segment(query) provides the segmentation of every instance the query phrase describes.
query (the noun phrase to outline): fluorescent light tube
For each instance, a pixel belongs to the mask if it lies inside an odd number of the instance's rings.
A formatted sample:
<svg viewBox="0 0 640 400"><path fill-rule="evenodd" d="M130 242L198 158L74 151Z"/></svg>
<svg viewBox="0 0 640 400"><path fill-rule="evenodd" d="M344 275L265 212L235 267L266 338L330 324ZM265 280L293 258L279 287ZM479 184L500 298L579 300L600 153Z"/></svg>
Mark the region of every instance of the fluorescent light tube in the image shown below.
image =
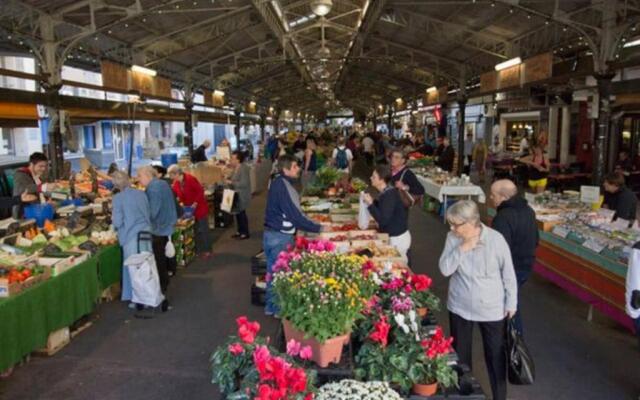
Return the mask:
<svg viewBox="0 0 640 400"><path fill-rule="evenodd" d="M498 64L495 66L495 70L498 71L511 67L518 65L522 62L520 57L516 57Z"/></svg>
<svg viewBox="0 0 640 400"><path fill-rule="evenodd" d="M144 67L136 65L133 65L131 68L132 71L141 73L152 76L156 76L157 74L158 73L154 70Z"/></svg>

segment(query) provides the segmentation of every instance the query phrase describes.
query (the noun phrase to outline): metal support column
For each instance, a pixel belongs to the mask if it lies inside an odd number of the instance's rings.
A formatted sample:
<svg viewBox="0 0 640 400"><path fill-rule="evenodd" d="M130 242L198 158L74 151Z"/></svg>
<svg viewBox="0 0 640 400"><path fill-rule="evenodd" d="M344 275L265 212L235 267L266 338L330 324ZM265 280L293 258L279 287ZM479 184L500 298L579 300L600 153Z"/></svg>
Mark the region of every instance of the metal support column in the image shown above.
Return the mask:
<svg viewBox="0 0 640 400"><path fill-rule="evenodd" d="M389 108L388 115L388 130L390 135L393 135L394 130L393 129L393 109L391 108Z"/></svg>
<svg viewBox="0 0 640 400"><path fill-rule="evenodd" d="M458 160L457 173L459 176L462 174L464 167L464 160L465 156L464 151L465 127L465 114L467 101L467 97L460 97L457 102L459 106L458 129Z"/></svg>
<svg viewBox="0 0 640 400"><path fill-rule="evenodd" d="M260 116L260 133L261 141L264 145L265 141L265 135L266 115L262 114Z"/></svg>
<svg viewBox="0 0 640 400"><path fill-rule="evenodd" d="M186 112L184 124L185 128L185 135L184 139L186 147L188 148L189 158L191 159L194 150L193 129L193 101L185 101L185 114Z"/></svg>
<svg viewBox="0 0 640 400"><path fill-rule="evenodd" d="M241 126L241 118L242 112L239 110L235 110L236 124L234 131L236 138L236 149L233 150L235 150L239 149L240 134Z"/></svg>
<svg viewBox="0 0 640 400"><path fill-rule="evenodd" d="M605 172L605 167L607 163L606 149L610 134L611 111L610 106L611 84L612 80L615 75L614 73L607 73L605 74L596 74L595 77L597 80L599 96L599 115L597 123L597 128L595 140L593 184L600 185L604 178Z"/></svg>

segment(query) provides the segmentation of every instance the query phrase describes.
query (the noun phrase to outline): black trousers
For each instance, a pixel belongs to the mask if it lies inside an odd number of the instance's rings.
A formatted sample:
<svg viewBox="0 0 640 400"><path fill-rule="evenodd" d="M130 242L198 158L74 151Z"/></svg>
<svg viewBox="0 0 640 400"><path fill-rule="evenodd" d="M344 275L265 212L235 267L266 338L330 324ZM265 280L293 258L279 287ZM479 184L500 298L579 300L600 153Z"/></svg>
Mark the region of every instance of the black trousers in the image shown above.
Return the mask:
<svg viewBox="0 0 640 400"><path fill-rule="evenodd" d="M153 251L159 276L162 293L166 294L169 282L168 267L168 260L165 254L165 247L169 239L165 236L157 236L153 235L152 246Z"/></svg>
<svg viewBox="0 0 640 400"><path fill-rule="evenodd" d="M506 361L506 350L505 319L499 321L483 322L477 322L480 328L482 336L485 358L485 362L490 380L493 400L506 400L506 370L507 366ZM467 320L454 313L449 312L451 336L454 338L453 346L459 357L460 362L472 368L472 353L473 327L476 322Z"/></svg>
<svg viewBox="0 0 640 400"><path fill-rule="evenodd" d="M242 235L249 236L249 225L248 218L245 210L242 211L237 213L235 217L236 217L237 227L237 232Z"/></svg>

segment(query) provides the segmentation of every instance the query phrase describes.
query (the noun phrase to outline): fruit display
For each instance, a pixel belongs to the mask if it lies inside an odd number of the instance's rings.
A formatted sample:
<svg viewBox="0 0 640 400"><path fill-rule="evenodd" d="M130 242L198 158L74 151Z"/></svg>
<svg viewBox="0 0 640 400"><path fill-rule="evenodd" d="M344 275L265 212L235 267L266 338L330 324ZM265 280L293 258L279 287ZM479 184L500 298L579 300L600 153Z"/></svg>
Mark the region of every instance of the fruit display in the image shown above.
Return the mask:
<svg viewBox="0 0 640 400"><path fill-rule="evenodd" d="M398 250L392 246L384 246L370 245L364 248L359 248L353 249L353 252L358 255L362 255L370 257L383 258L395 258L400 257Z"/></svg>
<svg viewBox="0 0 640 400"><path fill-rule="evenodd" d="M322 214L308 214L308 217L313 220L317 222L322 223L330 222L332 221L331 216Z"/></svg>
<svg viewBox="0 0 640 400"><path fill-rule="evenodd" d="M102 245L109 245L114 244L118 242L117 234L112 226L107 230L100 231L96 230L91 232L90 239L97 244Z"/></svg>
<svg viewBox="0 0 640 400"><path fill-rule="evenodd" d="M346 223L348 224L335 225L330 228L332 232L346 232L358 229L358 228L357 224L352 224Z"/></svg>

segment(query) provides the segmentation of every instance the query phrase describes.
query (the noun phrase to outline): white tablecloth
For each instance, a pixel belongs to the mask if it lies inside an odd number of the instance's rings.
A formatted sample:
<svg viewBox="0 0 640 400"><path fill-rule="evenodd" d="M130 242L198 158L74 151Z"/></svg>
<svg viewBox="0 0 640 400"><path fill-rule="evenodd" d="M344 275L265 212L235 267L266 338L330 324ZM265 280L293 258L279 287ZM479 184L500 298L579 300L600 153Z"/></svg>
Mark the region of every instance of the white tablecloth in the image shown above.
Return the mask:
<svg viewBox="0 0 640 400"><path fill-rule="evenodd" d="M444 196L477 196L480 203L485 203L486 199L483 190L479 186L475 185L456 186L456 185L447 186L438 184L431 179L416 175L421 184L425 189L426 194L444 203Z"/></svg>

